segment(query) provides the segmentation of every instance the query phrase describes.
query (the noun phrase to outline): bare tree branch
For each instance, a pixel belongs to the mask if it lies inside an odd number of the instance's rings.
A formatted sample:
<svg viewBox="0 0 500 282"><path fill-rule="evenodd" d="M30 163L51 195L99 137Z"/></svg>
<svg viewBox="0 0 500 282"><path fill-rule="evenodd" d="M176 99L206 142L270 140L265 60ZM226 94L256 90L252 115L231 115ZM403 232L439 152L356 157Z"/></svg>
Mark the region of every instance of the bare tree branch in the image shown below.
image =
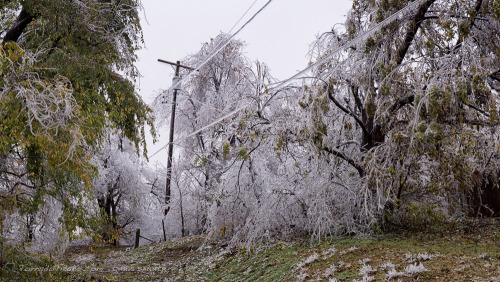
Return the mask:
<svg viewBox="0 0 500 282"><path fill-rule="evenodd" d="M500 70L497 70L488 76L487 79L488 85L493 89L497 91L500 91Z"/></svg>
<svg viewBox="0 0 500 282"><path fill-rule="evenodd" d="M363 168L353 160L345 155L341 152L334 149L331 149L327 147L324 147L323 150L329 153L346 161L353 167L357 170L361 178L362 177L365 175L365 172Z"/></svg>
<svg viewBox="0 0 500 282"><path fill-rule="evenodd" d="M350 84L352 94L355 100L356 105L362 116L363 121L365 121L368 119L367 114L359 95L359 88L349 82Z"/></svg>
<svg viewBox="0 0 500 282"><path fill-rule="evenodd" d="M389 109L390 112L393 113L397 111L406 105L414 102L414 94L409 94L411 95L408 95L395 102Z"/></svg>
<svg viewBox="0 0 500 282"><path fill-rule="evenodd" d="M365 125L362 120L353 113L338 102L335 98L333 94L333 89L330 87L328 87L328 96L331 101L341 110L355 119L355 120L360 126L365 134L370 135Z"/></svg>

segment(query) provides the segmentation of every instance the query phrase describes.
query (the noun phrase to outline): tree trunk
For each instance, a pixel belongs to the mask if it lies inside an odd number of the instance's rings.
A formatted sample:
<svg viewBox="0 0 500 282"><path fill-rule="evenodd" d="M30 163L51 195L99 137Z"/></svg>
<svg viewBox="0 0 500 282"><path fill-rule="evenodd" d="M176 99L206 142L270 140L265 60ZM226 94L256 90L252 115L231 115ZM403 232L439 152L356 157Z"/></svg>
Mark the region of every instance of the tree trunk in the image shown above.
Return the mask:
<svg viewBox="0 0 500 282"><path fill-rule="evenodd" d="M19 38L22 34L27 26L27 25L33 21L34 17L23 8L17 18L14 24L7 32L2 41L2 45L6 45L4 44L11 41L13 42L17 42Z"/></svg>
<svg viewBox="0 0 500 282"><path fill-rule="evenodd" d="M474 186L473 190L469 194L469 215L476 217L496 217L500 216L500 179L493 174L490 174L483 178L483 173L477 170L475 170L472 175L472 178Z"/></svg>
<svg viewBox="0 0 500 282"><path fill-rule="evenodd" d="M365 124L368 132L363 132L362 136L361 151L366 152L375 147L381 144L385 141L385 134L382 130L381 126L377 124L374 124L374 118L373 116L368 118L368 120Z"/></svg>

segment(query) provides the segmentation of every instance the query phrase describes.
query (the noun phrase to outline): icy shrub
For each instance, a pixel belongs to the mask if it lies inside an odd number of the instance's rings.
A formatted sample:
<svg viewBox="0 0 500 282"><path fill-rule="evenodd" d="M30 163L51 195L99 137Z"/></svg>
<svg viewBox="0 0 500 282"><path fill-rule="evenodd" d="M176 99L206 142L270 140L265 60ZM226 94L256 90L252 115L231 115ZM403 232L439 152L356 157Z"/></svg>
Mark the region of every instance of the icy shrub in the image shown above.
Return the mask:
<svg viewBox="0 0 500 282"><path fill-rule="evenodd" d="M427 270L423 265L422 263L417 264L416 262L415 264L411 264L405 267L405 272L407 275L408 276L412 276L415 274L427 271Z"/></svg>

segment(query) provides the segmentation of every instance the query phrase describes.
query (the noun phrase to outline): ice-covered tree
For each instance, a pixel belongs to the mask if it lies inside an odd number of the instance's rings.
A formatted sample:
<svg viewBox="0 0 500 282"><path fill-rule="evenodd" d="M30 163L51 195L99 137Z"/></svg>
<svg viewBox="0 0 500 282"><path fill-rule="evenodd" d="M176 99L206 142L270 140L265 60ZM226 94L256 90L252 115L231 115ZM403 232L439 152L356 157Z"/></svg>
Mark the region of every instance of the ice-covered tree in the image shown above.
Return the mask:
<svg viewBox="0 0 500 282"><path fill-rule="evenodd" d="M233 40L225 48L185 81L179 99L176 133L182 141L176 143L178 155L174 170L175 193L172 203L172 218L169 222L170 229L179 227L180 234L208 232L211 238L232 238L234 242L254 242L268 236L285 236L315 228L321 233L319 221L311 221L321 213L315 202L319 197L325 204L336 197L338 203L344 199L337 194L314 196L317 191L325 191L328 182L318 178L327 170L321 169L318 158L311 158L310 147L300 142L294 134L298 128L301 118L297 101L303 93L301 88L291 87L272 92L265 87L273 81L265 64L257 63L254 68L241 53L242 42ZM228 36L223 34L203 46L201 51L187 58L183 63L196 66L227 41ZM223 120L211 127L203 128L236 109L241 109L236 114ZM205 129L187 138L183 137L201 128Z"/></svg>
<svg viewBox="0 0 500 282"><path fill-rule="evenodd" d="M41 211L45 203L55 200L62 208L61 221L66 230L73 231L79 226L87 226L84 204L89 195L93 177L97 175L91 160L106 135L107 121L135 144L137 151L144 142L144 125L151 122L148 108L134 90L134 82L137 72L133 64L136 58L134 53L140 46L142 40L138 14L140 3L134 0L120 1L96 1L92 0L70 1L26 1L11 0L0 2L1 16L0 79L0 221L18 212L23 215L34 215Z"/></svg>
<svg viewBox="0 0 500 282"><path fill-rule="evenodd" d="M176 136L183 141L175 143L179 156L175 165L175 183L181 186L174 188L182 193L184 205L190 205L189 208L184 208L183 213L186 220L186 229L190 232L198 233L206 230L208 210L211 204L219 202L216 198L220 192L224 190L225 175L229 168L236 166L238 161L246 159L248 152L245 144L248 140L248 136L242 134L245 127L245 122L252 113L244 110L228 118L189 137L187 135L210 124L226 114L255 102L254 98L258 96L260 89L256 89L256 77L252 69L252 63L241 53L245 43L238 40L233 40L196 72L192 73L183 84L183 89L180 93L178 111L176 121ZM197 66L229 40L228 34L220 34L209 42L204 44L200 51L183 60L183 64ZM164 115L168 110L160 111Z"/></svg>
<svg viewBox="0 0 500 282"><path fill-rule="evenodd" d="M236 52L240 47L234 42L187 80L180 105L178 137L187 134L242 106L237 114L182 140L176 171L178 189L182 190L184 211L200 211L202 218L191 217L215 238L230 238L235 242L253 242L266 238L304 232L316 235L370 232L377 228L391 226L420 227L469 214L495 214L495 207L481 198L485 190L493 193L498 185L498 140L499 38L499 1L453 1L441 0L381 1L354 1L343 26L321 35L311 49L312 60L321 62L314 66L312 76L296 87L274 88L265 68L261 65L255 70ZM220 35L185 62L195 67L225 39ZM202 203L194 209L192 203Z"/></svg>
<svg viewBox="0 0 500 282"><path fill-rule="evenodd" d="M322 34L312 51L317 59L329 58L315 70L315 79L306 89L308 95L300 102L310 122L303 129L308 139L313 141L316 151L333 165L341 164L353 172L347 179L357 178L361 187L363 214L374 219L379 223L408 224L427 224L445 217L467 214L475 197L471 195L474 187L485 188L486 179L497 187L498 145L498 84L500 33L498 1L450 1L444 0L408 1L354 1L343 28ZM472 176L474 172L484 177L476 184Z"/></svg>
<svg viewBox="0 0 500 282"><path fill-rule="evenodd" d="M129 234L137 228L143 228L146 220L153 220L149 215L153 212L158 210L157 206L159 205L158 199L151 190L157 189L154 183L150 183L148 178L151 173L150 169L146 164L146 160L138 156L133 144L125 137L119 134L110 134L100 151L94 159L98 168L99 175L94 182L95 199L103 220L103 225L101 230L102 240L116 244L121 236L125 236ZM158 234L161 230L156 230Z"/></svg>

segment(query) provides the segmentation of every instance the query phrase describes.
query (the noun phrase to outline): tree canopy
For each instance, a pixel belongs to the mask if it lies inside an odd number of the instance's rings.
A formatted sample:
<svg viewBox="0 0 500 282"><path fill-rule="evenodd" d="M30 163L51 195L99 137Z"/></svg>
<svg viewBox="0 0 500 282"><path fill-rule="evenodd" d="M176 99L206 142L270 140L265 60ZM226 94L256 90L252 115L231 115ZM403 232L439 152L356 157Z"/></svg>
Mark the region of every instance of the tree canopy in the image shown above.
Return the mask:
<svg viewBox="0 0 500 282"><path fill-rule="evenodd" d="M80 208L85 188L91 187L91 179L96 175L94 167L90 161L99 148L108 128L114 129L134 143L138 152L141 146L145 149L145 124L152 124L150 110L136 93L134 84L138 74L134 64L136 57L135 53L143 42L138 13L141 3L135 0L117 1L80 0L76 1L52 0L2 0L0 4L1 12L0 20L1 24L0 69L1 74L0 89L0 191L2 216L18 210L22 213L35 213L48 197L56 198L64 207L63 221L71 231L78 225L86 226Z"/></svg>
<svg viewBox="0 0 500 282"><path fill-rule="evenodd" d="M364 196L378 203L365 208L375 214L384 215L382 222L397 222L403 218L409 219L426 218L428 214L454 216L470 212L471 187L485 185L474 183L471 175L476 171L484 176L484 181L497 185L498 173L498 95L494 81L500 68L500 43L497 1L429 1L418 1L414 9L407 11L386 25L365 37L362 42L337 54L315 72L316 79L307 92L310 100L304 99L301 105L309 112L312 123L307 128L319 152L341 160L353 168L360 178ZM354 1L345 24L345 31L334 30L321 36L315 46L319 56L323 56L373 27L412 2L408 1Z"/></svg>
<svg viewBox="0 0 500 282"><path fill-rule="evenodd" d="M172 210L166 220L170 230L181 230L180 234L208 232L211 239L221 238L251 244L266 238L306 233L316 235L366 233L395 227L418 228L460 220L469 216L498 216L500 212L498 201L500 181L499 91L500 87L500 0L354 0L344 24L320 35L310 49L312 74L299 81L276 83L265 64L252 64L243 54L244 43L226 34L220 34L184 60L182 65L201 66L186 79L179 95L176 132L172 198L165 192ZM161 197L159 175L141 167L141 160L130 154L143 146L145 125L152 122L150 110L135 93L135 52L142 44L138 15L140 4L137 0L14 1L2 0L1 5L2 43L0 47L0 201L2 216L12 213L33 216L48 201L63 208L61 218L69 231L86 224L83 206L85 188L95 184L94 205L99 205L112 233L133 224L138 199L148 198L156 207L161 204L149 196ZM157 102L157 110L163 121L170 112Z"/></svg>
<svg viewBox="0 0 500 282"><path fill-rule="evenodd" d="M498 190L499 178L498 92L500 83L500 46L499 1L468 0L464 1L432 0L406 1L375 0L371 1L354 1L344 24L321 35L311 47L311 60L316 62L312 75L286 87L274 87L267 73L247 72L237 48L224 49L218 59L209 61L200 72L187 81L188 101L182 107L187 118L179 120L193 131L210 122L203 118L209 107L211 120L218 120L212 116L227 101L241 97L237 104L245 108L231 121L222 121L190 138L182 160L184 164L183 187L209 187L203 206L209 206L206 227L213 238L230 238L235 242L252 242L267 237L307 232L315 235L363 233L393 227L420 228L462 219L467 216L490 216L500 213L499 207L488 194ZM236 55L232 64L223 61L227 54ZM207 52L209 43L189 60ZM249 85L242 89L240 81L248 81ZM219 117L235 108L228 107ZM244 79L233 80L241 74Z"/></svg>

